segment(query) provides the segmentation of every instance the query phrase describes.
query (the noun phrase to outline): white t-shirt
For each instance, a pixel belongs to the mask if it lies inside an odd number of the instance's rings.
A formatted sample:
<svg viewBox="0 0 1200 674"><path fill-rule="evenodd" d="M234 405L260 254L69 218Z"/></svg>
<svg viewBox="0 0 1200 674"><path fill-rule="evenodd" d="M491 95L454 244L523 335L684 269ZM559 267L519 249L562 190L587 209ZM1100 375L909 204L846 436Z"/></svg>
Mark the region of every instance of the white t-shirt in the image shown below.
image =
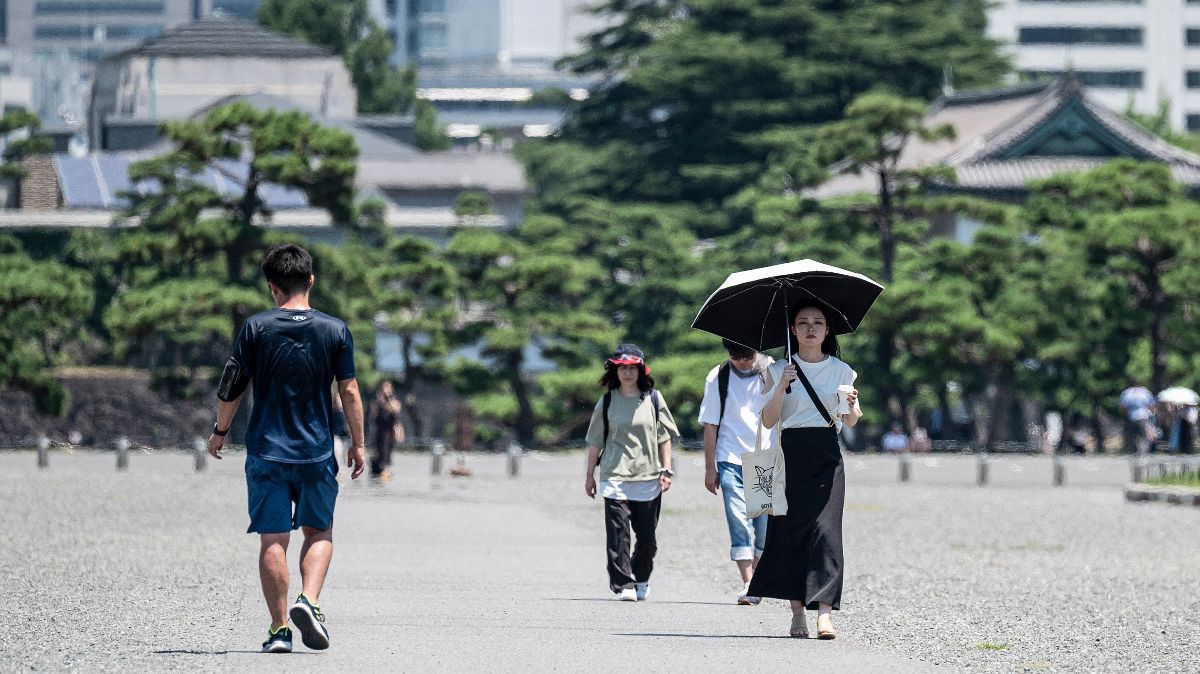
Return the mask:
<svg viewBox="0 0 1200 674"><path fill-rule="evenodd" d="M699 419L700 424L712 424L719 427L715 452L715 461L741 465L741 454L755 449L756 433L761 426L760 414L756 405L763 392L763 381L761 376L741 377L734 371L730 370L724 417L721 418L719 383L719 371L723 364L712 369L707 376L703 398L700 406ZM765 447L770 445L770 431L761 428L760 446Z"/></svg>
<svg viewBox="0 0 1200 674"><path fill-rule="evenodd" d="M838 385L852 385L858 375L848 364L833 356L827 356L823 361L816 363L805 362L795 357L792 362L798 362L820 400L826 407L827 412L837 420L840 428L840 419L835 414L838 402ZM791 384L791 391L784 396L780 415L783 428L824 427L828 425L822 415L815 407L803 384L798 380ZM768 375L771 386L760 398L757 407L760 412L768 403L781 382L783 370L789 362L781 359L768 368Z"/></svg>

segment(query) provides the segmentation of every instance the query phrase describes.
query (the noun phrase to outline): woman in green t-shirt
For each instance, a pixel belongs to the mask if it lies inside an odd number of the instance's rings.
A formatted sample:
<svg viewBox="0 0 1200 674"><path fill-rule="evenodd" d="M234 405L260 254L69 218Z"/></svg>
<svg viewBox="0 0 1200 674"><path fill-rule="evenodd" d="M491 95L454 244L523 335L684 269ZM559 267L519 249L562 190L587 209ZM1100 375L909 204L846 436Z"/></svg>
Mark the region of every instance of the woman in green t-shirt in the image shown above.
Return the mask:
<svg viewBox="0 0 1200 674"><path fill-rule="evenodd" d="M621 344L604 365L604 373L599 382L607 391L596 404L586 436L587 454L585 493L594 499L598 491L604 499L608 568L610 587L620 601L645 600L657 547L655 534L661 507L661 495L670 488L673 475L671 438L678 435L676 424L660 393L656 390L642 351L635 344ZM599 486L595 473L599 467Z"/></svg>

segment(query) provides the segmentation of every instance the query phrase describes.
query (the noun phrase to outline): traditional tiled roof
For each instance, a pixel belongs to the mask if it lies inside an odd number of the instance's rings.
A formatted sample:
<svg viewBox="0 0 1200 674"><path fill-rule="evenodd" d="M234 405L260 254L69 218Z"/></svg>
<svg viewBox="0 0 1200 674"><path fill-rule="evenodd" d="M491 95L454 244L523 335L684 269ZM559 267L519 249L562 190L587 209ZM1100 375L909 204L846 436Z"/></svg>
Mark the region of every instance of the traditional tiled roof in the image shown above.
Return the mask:
<svg viewBox="0 0 1200 674"><path fill-rule="evenodd" d="M1115 157L1127 157L1170 164L1175 179L1189 186L1200 187L1200 156L1169 144L1104 105L1089 98L1076 78L1068 76L1055 80L981 92L948 95L933 103L923 121L928 128L948 124L955 129L955 139L929 143L914 139L905 148L897 165L901 170L941 165L955 169L957 180L953 189L1022 192L1030 181L1063 172L1087 170ZM808 193L817 198L875 190L876 177L873 173L840 174ZM1070 147L1073 140L1086 136L1092 147L1087 154L1065 154L1053 150Z"/></svg>
<svg viewBox="0 0 1200 674"><path fill-rule="evenodd" d="M262 27L258 24L231 18L212 16L179 26L121 53L121 55L132 55L189 57L232 56L284 58L297 59L331 57L332 53L326 49Z"/></svg>

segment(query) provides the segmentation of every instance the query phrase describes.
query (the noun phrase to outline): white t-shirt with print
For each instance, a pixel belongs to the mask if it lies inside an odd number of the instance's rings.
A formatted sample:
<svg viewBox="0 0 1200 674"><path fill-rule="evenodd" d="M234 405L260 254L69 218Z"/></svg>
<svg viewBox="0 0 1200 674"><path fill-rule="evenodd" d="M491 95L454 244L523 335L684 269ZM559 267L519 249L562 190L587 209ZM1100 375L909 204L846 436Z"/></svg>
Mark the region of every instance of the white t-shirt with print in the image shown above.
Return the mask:
<svg viewBox="0 0 1200 674"><path fill-rule="evenodd" d="M826 356L825 360L815 363L808 363L795 357L792 362L798 362L820 400L826 407L827 412L837 420L835 414L838 402L838 385L852 385L858 375L848 364L833 356ZM828 425L813 403L803 384L798 380L791 384L791 392L785 394L780 414L783 428L823 427ZM771 365L767 371L771 386L759 399L757 407L760 413L771 399L781 382L783 369L788 365L788 360L780 360Z"/></svg>
<svg viewBox="0 0 1200 674"><path fill-rule="evenodd" d="M703 398L700 406L699 419L700 424L712 424L719 427L715 452L715 461L741 465L741 454L754 450L757 436L761 447L770 446L770 431L761 428L761 421L757 403L763 392L763 380L761 376L741 377L732 370L729 375L727 396L723 419L721 415L719 384L719 371L723 364L712 369L707 376Z"/></svg>

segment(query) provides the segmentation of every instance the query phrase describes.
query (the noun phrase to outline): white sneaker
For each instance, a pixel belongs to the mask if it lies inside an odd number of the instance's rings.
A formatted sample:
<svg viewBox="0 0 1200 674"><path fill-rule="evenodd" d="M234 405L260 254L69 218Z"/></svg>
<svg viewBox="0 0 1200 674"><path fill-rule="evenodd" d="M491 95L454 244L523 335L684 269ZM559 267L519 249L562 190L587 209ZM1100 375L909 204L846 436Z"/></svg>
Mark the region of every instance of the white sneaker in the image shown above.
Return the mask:
<svg viewBox="0 0 1200 674"><path fill-rule="evenodd" d="M641 601L646 600L648 592L648 582L642 582L640 583L636 583L636 600Z"/></svg>
<svg viewBox="0 0 1200 674"><path fill-rule="evenodd" d="M634 588L625 588L617 592L616 599L620 601L626 601L635 602L639 599Z"/></svg>
<svg viewBox="0 0 1200 674"><path fill-rule="evenodd" d="M749 605L753 606L758 605L761 601L761 597L757 597L749 595L749 584L747 584L737 598L735 602L739 605Z"/></svg>

